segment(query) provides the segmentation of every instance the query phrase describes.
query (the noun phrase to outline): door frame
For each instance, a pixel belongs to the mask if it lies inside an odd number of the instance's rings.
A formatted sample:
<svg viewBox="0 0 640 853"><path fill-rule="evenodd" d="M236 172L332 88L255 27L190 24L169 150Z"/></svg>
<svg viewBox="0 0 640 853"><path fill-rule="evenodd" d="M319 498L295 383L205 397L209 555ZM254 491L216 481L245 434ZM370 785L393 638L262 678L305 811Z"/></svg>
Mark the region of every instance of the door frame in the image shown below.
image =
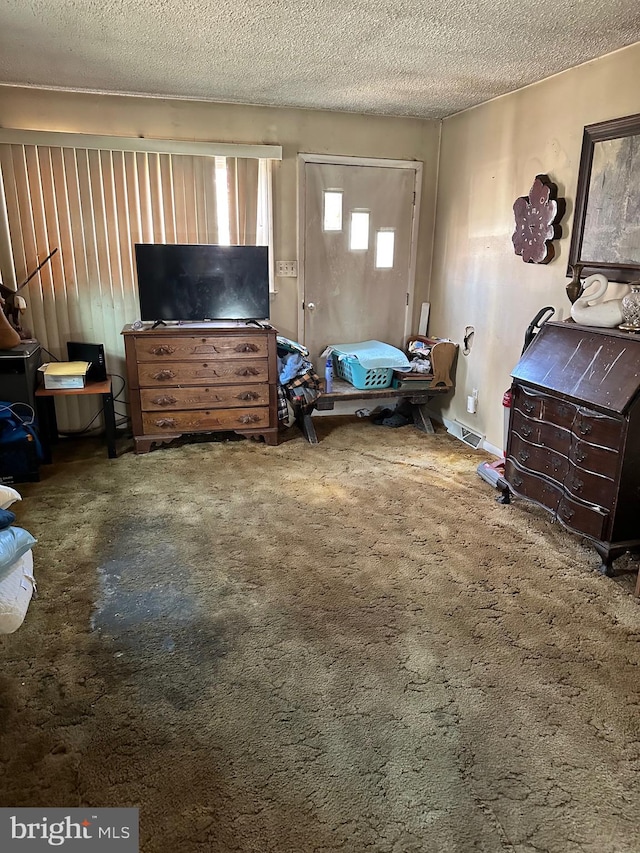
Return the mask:
<svg viewBox="0 0 640 853"><path fill-rule="evenodd" d="M407 286L408 302L405 316L404 331L405 339L411 334L417 260L417 246L420 212L422 184L423 163L419 161L353 157L349 156L315 154L300 152L298 156L298 201L297 224L298 264L298 340L304 342L305 254L306 164L319 164L369 166L410 170L414 171L414 200L411 229L410 259Z"/></svg>

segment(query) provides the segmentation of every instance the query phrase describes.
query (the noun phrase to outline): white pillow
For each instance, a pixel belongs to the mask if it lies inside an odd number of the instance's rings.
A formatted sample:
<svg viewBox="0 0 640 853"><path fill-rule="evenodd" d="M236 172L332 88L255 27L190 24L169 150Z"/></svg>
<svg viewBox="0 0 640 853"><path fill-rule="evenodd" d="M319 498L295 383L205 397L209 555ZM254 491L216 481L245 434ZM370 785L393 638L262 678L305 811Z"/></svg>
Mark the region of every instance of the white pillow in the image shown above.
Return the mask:
<svg viewBox="0 0 640 853"><path fill-rule="evenodd" d="M22 500L20 493L11 487L6 485L0 485L0 509L7 509L16 501Z"/></svg>
<svg viewBox="0 0 640 853"><path fill-rule="evenodd" d="M15 562L10 573L0 583L0 634L12 633L18 629L23 622L35 588L35 581L33 573L33 561L32 552L30 549Z"/></svg>

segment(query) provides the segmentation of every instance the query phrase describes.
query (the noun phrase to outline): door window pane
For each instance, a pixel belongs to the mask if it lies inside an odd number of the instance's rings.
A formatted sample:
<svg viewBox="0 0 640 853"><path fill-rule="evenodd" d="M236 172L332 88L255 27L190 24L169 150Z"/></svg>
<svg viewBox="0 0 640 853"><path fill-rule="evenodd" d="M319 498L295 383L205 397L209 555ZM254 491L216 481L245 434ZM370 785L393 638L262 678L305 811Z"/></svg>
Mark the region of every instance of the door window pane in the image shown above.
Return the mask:
<svg viewBox="0 0 640 853"><path fill-rule="evenodd" d="M394 255L395 231L391 230L379 230L376 235L376 257L375 266L379 269L393 269Z"/></svg>
<svg viewBox="0 0 640 853"><path fill-rule="evenodd" d="M352 211L351 216L351 222L349 248L353 251L366 251L369 247L369 223L370 213L361 211Z"/></svg>
<svg viewBox="0 0 640 853"><path fill-rule="evenodd" d="M342 191L326 190L324 193L324 210L323 227L324 231L342 231L342 199L343 195Z"/></svg>

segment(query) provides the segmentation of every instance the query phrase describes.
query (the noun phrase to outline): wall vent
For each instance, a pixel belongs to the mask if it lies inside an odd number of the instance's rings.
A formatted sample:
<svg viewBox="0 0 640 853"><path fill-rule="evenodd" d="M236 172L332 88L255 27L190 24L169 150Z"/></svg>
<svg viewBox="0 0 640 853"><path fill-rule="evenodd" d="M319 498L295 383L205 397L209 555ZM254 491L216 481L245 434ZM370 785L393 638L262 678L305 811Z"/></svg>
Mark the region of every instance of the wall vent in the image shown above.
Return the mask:
<svg viewBox="0 0 640 853"><path fill-rule="evenodd" d="M477 449L483 445L484 436L475 432L466 426L456 421L446 423L448 432L456 437L472 448Z"/></svg>

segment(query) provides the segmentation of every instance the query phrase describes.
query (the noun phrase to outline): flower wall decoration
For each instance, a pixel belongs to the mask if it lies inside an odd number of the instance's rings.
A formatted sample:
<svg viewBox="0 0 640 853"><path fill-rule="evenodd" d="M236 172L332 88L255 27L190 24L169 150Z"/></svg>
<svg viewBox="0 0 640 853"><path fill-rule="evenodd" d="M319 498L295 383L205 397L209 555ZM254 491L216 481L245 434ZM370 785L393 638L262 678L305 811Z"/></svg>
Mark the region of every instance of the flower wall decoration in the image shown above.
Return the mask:
<svg viewBox="0 0 640 853"><path fill-rule="evenodd" d="M562 237L562 230L559 223L565 212L566 206L564 198L557 199L557 186L545 175L537 175L528 196L518 197L513 206L516 227L512 237L515 253L522 256L523 262L543 264L549 263L555 257L555 251L551 241Z"/></svg>

